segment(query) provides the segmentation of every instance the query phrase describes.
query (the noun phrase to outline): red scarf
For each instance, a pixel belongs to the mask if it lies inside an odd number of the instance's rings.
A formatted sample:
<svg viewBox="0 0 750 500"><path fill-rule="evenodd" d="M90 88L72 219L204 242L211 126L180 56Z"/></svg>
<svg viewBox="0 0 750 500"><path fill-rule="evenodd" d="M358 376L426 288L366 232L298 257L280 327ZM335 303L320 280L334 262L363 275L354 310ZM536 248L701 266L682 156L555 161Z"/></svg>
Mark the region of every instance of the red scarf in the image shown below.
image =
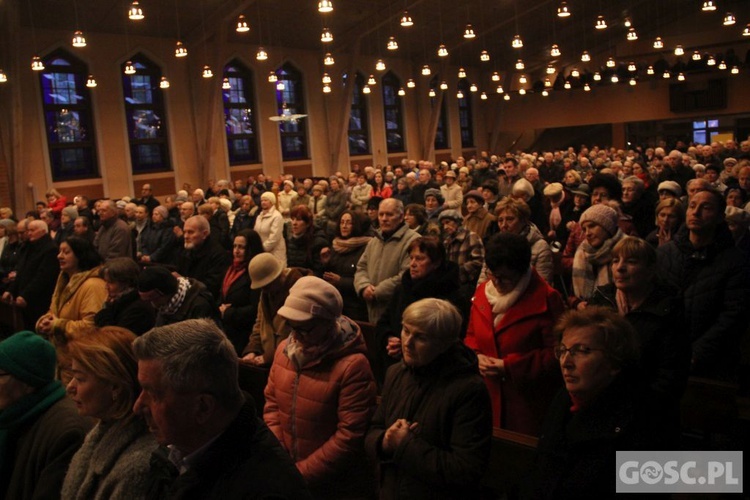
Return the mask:
<svg viewBox="0 0 750 500"><path fill-rule="evenodd" d="M243 261L239 261L235 260L227 271L224 278L222 288L222 297L226 298L228 292L233 283L243 275L247 270L247 262Z"/></svg>

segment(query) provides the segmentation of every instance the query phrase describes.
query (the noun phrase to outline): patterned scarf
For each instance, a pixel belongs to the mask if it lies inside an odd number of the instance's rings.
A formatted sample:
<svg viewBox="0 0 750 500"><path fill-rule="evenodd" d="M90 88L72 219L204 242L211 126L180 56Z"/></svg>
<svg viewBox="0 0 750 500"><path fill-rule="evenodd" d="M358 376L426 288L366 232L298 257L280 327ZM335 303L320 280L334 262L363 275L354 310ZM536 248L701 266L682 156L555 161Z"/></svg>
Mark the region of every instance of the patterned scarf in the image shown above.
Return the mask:
<svg viewBox="0 0 750 500"><path fill-rule="evenodd" d="M188 279L183 277L178 277L178 287L177 291L173 296L168 304L160 308L160 312L164 315L171 315L175 314L182 304L185 298L187 291L192 287Z"/></svg>
<svg viewBox="0 0 750 500"><path fill-rule="evenodd" d="M575 254L573 262L572 278L574 293L579 299L588 300L593 296L596 287L612 283L612 277L610 264L612 259L611 250L617 242L625 236L619 228L617 232L612 238L605 241L600 248L594 249L585 239L581 244Z"/></svg>
<svg viewBox="0 0 750 500"><path fill-rule="evenodd" d="M372 237L368 236L360 236L358 237L351 237L347 239L343 239L338 237L334 238L332 245L334 251L340 254L344 254L355 250L366 244L370 241Z"/></svg>

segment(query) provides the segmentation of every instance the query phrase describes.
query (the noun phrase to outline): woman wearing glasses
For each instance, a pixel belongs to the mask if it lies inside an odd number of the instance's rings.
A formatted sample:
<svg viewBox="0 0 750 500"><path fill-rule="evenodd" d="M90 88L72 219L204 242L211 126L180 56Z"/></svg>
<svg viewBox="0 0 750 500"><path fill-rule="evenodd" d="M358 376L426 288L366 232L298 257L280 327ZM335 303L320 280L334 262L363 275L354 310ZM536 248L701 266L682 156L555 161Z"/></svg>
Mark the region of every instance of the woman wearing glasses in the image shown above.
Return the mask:
<svg viewBox="0 0 750 500"><path fill-rule="evenodd" d="M548 285L531 266L531 247L526 237L512 233L500 233L492 236L485 249L485 258L488 280L480 285L474 295L465 343L477 353L480 372L485 380L492 400L493 426L536 436L548 406L560 384L553 352L555 341L552 327L564 309L560 294Z"/></svg>
<svg viewBox="0 0 750 500"><path fill-rule="evenodd" d="M615 492L616 450L663 449L665 432L659 414L649 410L648 392L640 389L635 372L639 357L637 335L633 327L613 310L592 306L580 311L568 311L555 327L559 342L555 348L555 356L558 360L565 387L559 391L551 405L538 443L535 480L529 483L536 490L530 497L537 498L612 498Z"/></svg>

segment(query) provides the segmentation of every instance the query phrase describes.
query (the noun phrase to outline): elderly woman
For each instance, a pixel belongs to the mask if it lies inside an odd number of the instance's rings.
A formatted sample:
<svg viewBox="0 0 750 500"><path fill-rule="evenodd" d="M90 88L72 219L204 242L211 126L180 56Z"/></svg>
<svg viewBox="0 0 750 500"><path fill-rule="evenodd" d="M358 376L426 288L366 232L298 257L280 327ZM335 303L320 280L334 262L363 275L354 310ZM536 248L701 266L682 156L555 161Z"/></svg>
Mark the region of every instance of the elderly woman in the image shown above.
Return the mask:
<svg viewBox="0 0 750 500"><path fill-rule="evenodd" d="M724 196L726 201L726 205L735 207L739 208L743 208L747 205L748 201L748 193L742 187L735 185L730 185L724 192Z"/></svg>
<svg viewBox="0 0 750 500"><path fill-rule="evenodd" d="M465 343L478 354L480 372L484 377L492 399L493 426L532 435L538 434L541 422L548 405L559 386L559 377L555 370L553 325L563 310L563 302L558 292L550 287L531 266L531 249L527 238L513 233L498 233L488 242L485 252L488 280L479 286L473 299Z"/></svg>
<svg viewBox="0 0 750 500"><path fill-rule="evenodd" d="M421 236L435 235L439 234L439 229L436 224L430 225L427 218L427 214L424 205L415 203L411 203L405 206L404 219L407 226L411 229L418 232Z"/></svg>
<svg viewBox="0 0 750 500"><path fill-rule="evenodd" d="M254 229L261 237L265 251L270 253L280 261L285 268L286 266L286 245L283 233L284 227L284 220L281 214L276 208L276 195L269 190L261 194L260 201L261 211L257 216Z"/></svg>
<svg viewBox="0 0 750 500"><path fill-rule="evenodd" d="M549 283L553 283L553 259L550 247L539 229L530 221L531 211L529 207L524 201L506 197L497 204L496 211L496 219L499 232L518 234L525 237L531 246L531 265L543 279Z"/></svg>
<svg viewBox="0 0 750 500"><path fill-rule="evenodd" d="M443 229L444 238L443 243L445 247L447 259L457 264L459 268L459 276L462 297L470 299L474 292L478 278L484 264L484 246L480 238L474 233L466 229L463 225L463 217L459 210L448 209L440 213L439 220Z"/></svg>
<svg viewBox="0 0 750 500"><path fill-rule="evenodd" d="M596 287L613 282L610 264L612 257L611 251L614 246L624 235L618 226L619 218L618 212L609 206L602 204L598 204L587 209L581 216L579 223L583 230L585 239L578 248L573 259L572 279L574 295L568 298L569 306L580 309L586 307L587 301L593 296Z"/></svg>
<svg viewBox="0 0 750 500"><path fill-rule="evenodd" d="M652 217L653 209L655 202L649 192L647 192L645 183L639 178L635 176L626 177L622 182L622 210L624 214L631 217L639 237L644 237L650 233L653 228Z"/></svg>
<svg viewBox="0 0 750 500"><path fill-rule="evenodd" d="M443 210L444 199L442 194L439 189L434 188L430 188L424 191L424 203L426 214L426 218L428 222L434 223L438 222L439 213Z"/></svg>
<svg viewBox="0 0 750 500"><path fill-rule="evenodd" d="M582 183L582 179L580 175L577 171L571 169L566 171L563 177L563 181L564 187L568 190L574 190Z"/></svg>
<svg viewBox="0 0 750 500"><path fill-rule="evenodd" d="M644 239L656 248L669 242L679 229L684 221L685 215L685 211L682 204L679 200L672 198L666 198L658 203L655 210L655 220L656 228Z"/></svg>
<svg viewBox="0 0 750 500"><path fill-rule="evenodd" d="M569 311L556 326L559 342L554 350L565 383L550 407L538 445L535 476L531 487L535 490L531 498L545 499L580 498L584 491L587 498L615 498L615 482L613 475L617 450L673 449L674 444L665 442L665 427L659 415L649 408L649 395L640 388L633 370L639 358L636 332L628 322L614 312L602 308L593 307L580 311Z"/></svg>
<svg viewBox="0 0 750 500"><path fill-rule="evenodd" d="M484 199L481 193L477 190L472 190L465 194L463 199L465 210L464 226L469 230L475 233L479 238L484 240L490 226L494 222L494 217L484 207Z"/></svg>
<svg viewBox="0 0 750 500"><path fill-rule="evenodd" d="M372 237L367 234L368 225L365 216L354 211L348 210L341 215L337 228L336 235L330 248L323 248L320 254L323 270L322 278L336 287L343 298L343 314L357 321L368 321L367 307L365 301L354 289L354 278L357 263L364 252L367 245Z"/></svg>
<svg viewBox="0 0 750 500"><path fill-rule="evenodd" d="M250 288L252 284L248 270L248 266L251 259L264 251L260 237L253 229L246 229L241 231L234 237L233 246L233 260L223 279L218 302L224 331L239 355L243 352L257 315L258 306L260 299L260 290Z"/></svg>
<svg viewBox="0 0 750 500"><path fill-rule="evenodd" d="M290 210L291 226L286 244L287 258L287 265L291 267L297 267L304 268L317 272L321 270L320 253L321 249L327 246L328 242L322 234L322 231L316 231L313 222L313 216L307 206L295 206Z"/></svg>
<svg viewBox="0 0 750 500"><path fill-rule="evenodd" d="M140 299L138 291L138 280L140 273L140 267L129 257L118 257L108 261L101 267L100 276L106 282L107 298L102 309L94 316L94 322L97 327L114 326L125 328L139 336L154 327L156 318L156 312L150 303Z"/></svg>
<svg viewBox="0 0 750 500"><path fill-rule="evenodd" d="M381 402L373 418L365 443L368 454L380 462L380 499L412 498L450 499L479 497L479 483L489 459L491 436L490 398L477 370L476 356L460 342L459 335L462 319L458 310L447 301L429 298L412 303L403 313L401 338L403 361L389 368Z"/></svg>
<svg viewBox="0 0 750 500"><path fill-rule="evenodd" d="M134 414L132 408L140 392L137 374L137 364L131 345L136 336L126 329L115 327L105 327L75 334L68 346L72 362L72 378L67 386L68 394L75 404L80 415L92 418L98 421L72 460L63 484L61 498L65 500L82 499L128 499L145 497L148 490L151 454L159 447L141 416Z"/></svg>
<svg viewBox="0 0 750 500"><path fill-rule="evenodd" d="M146 263L150 262L161 263L168 263L173 254L175 248L176 240L173 230L173 224L169 217L168 209L164 206L158 206L153 209L151 216L151 221L143 230L140 236L141 254L140 261Z"/></svg>
<svg viewBox="0 0 750 500"><path fill-rule="evenodd" d="M60 225L54 236L54 240L57 246L70 236L74 235L74 221L78 216L78 212L75 206L67 206L62 209L60 216Z"/></svg>
<svg viewBox="0 0 750 500"><path fill-rule="evenodd" d="M369 498L374 492L374 474L363 454L364 437L375 406L376 388L366 355L367 348L357 323L342 315L343 300L334 286L316 277L301 277L292 287L284 304L278 312L292 329L289 337L281 343L276 351L265 391L266 402L263 414L265 422L295 462L315 498Z"/></svg>
<svg viewBox="0 0 750 500"><path fill-rule="evenodd" d="M669 402L673 415L678 416L679 403L685 388L689 371L691 354L689 338L685 334L686 329L683 303L678 290L658 281L657 255L655 249L644 240L633 237L624 237L612 249L612 267L613 283L598 287L589 304L605 306L617 310L636 330L642 353L639 372L646 386L659 395L665 403Z"/></svg>

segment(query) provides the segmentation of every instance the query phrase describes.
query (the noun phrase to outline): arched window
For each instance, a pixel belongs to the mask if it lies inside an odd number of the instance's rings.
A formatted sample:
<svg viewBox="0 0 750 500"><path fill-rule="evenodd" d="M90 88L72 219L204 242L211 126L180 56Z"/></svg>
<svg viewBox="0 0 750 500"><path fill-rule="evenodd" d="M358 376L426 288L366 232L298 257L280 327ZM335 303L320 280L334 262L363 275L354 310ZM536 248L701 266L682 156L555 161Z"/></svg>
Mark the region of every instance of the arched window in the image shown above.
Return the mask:
<svg viewBox="0 0 750 500"><path fill-rule="evenodd" d="M48 147L53 181L60 181L99 177L90 92L86 85L88 69L84 63L63 50L57 50L43 59L45 69L39 74Z"/></svg>
<svg viewBox="0 0 750 500"><path fill-rule="evenodd" d="M459 121L461 136L461 145L463 148L474 147L473 126L472 103L472 95L470 82L465 78L461 78L458 83L459 90L463 93L463 97L458 100L459 108Z"/></svg>
<svg viewBox="0 0 750 500"><path fill-rule="evenodd" d="M167 125L162 91L159 86L161 75L161 70L157 65L141 54L136 54L131 60L136 70L136 74L124 75L125 63L121 67L123 78L123 87L126 119L131 155L132 170L134 174L171 170L167 137Z"/></svg>
<svg viewBox="0 0 750 500"><path fill-rule="evenodd" d="M447 106L446 97L447 92L443 91L441 101L438 101L438 97L434 97L430 99L431 108L434 109L435 106L439 105L440 107L439 115L434 144L435 150L443 149L447 149L450 147L448 131L448 127L446 109ZM430 88L435 90L436 94L440 94L439 83L437 75L430 80Z"/></svg>
<svg viewBox="0 0 750 500"><path fill-rule="evenodd" d="M290 115L305 114L304 91L302 75L293 65L287 62L275 71L278 78L276 96L279 115ZM303 159L308 158L308 153L306 124L304 119L281 120L279 126L281 139L282 157L284 161Z"/></svg>
<svg viewBox="0 0 750 500"><path fill-rule="evenodd" d="M260 159L258 150L257 125L254 109L255 101L252 71L238 61L234 60L224 67L224 78L228 79L230 88L222 90L225 116L225 125L230 165L253 163L258 163Z"/></svg>
<svg viewBox="0 0 750 500"><path fill-rule="evenodd" d="M402 98L398 93L401 86L401 81L390 71L384 75L382 79L384 110L386 130L387 148L388 153L405 152L402 107Z"/></svg>
<svg viewBox="0 0 750 500"><path fill-rule="evenodd" d="M368 97L361 92L365 84L365 78L361 73L357 72L354 79L350 82L355 86L353 90L348 133L349 151L350 155L355 155L368 154L370 151L369 130L368 113Z"/></svg>

